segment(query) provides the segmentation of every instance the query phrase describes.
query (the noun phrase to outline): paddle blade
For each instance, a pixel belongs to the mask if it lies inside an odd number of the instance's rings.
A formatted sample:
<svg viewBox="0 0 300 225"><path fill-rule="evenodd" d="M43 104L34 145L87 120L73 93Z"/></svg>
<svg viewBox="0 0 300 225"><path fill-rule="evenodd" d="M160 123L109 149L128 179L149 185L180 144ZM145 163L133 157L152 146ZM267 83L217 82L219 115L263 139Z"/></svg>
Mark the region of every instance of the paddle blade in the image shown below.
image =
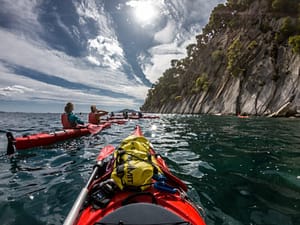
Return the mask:
<svg viewBox="0 0 300 225"><path fill-rule="evenodd" d="M114 146L110 145L108 145L103 148L102 149L99 154L97 158L97 161L100 161L104 159L113 153L115 149Z"/></svg>
<svg viewBox="0 0 300 225"><path fill-rule="evenodd" d="M104 129L110 127L111 124L109 123L103 123L105 124L98 125L92 124L88 124L87 129L88 127L89 132L92 134L96 134L100 132Z"/></svg>

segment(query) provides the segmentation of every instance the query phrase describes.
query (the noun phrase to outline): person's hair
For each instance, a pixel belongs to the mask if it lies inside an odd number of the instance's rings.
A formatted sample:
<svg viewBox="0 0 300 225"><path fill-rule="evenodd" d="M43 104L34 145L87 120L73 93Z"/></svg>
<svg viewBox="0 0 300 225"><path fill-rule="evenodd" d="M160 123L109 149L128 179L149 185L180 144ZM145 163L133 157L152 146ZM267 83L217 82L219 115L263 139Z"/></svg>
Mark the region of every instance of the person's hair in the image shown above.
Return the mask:
<svg viewBox="0 0 300 225"><path fill-rule="evenodd" d="M6 135L8 139L13 140L14 138L12 133L11 132L7 132Z"/></svg>
<svg viewBox="0 0 300 225"><path fill-rule="evenodd" d="M97 112L97 110L96 105L91 105L91 112L93 113Z"/></svg>
<svg viewBox="0 0 300 225"><path fill-rule="evenodd" d="M65 107L64 110L66 113L71 113L74 107L72 103L70 102L68 102Z"/></svg>

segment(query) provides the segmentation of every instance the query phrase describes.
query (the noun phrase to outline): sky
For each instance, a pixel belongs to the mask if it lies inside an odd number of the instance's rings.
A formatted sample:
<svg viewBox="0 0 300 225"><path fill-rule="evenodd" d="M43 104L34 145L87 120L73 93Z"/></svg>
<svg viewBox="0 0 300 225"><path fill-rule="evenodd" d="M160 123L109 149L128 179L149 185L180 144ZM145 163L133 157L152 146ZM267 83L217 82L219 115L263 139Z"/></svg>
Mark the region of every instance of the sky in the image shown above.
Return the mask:
<svg viewBox="0 0 300 225"><path fill-rule="evenodd" d="M186 46L196 42L195 36L201 33L203 28L207 23L212 9L217 5L226 1L223 0L56 0L0 0L0 111L13 112L62 112L65 104L70 101L76 106L74 112L89 112L90 105L95 104L98 108L110 111L115 111L123 109L138 109L143 104L149 89L170 65L171 59L180 59L186 57Z"/></svg>

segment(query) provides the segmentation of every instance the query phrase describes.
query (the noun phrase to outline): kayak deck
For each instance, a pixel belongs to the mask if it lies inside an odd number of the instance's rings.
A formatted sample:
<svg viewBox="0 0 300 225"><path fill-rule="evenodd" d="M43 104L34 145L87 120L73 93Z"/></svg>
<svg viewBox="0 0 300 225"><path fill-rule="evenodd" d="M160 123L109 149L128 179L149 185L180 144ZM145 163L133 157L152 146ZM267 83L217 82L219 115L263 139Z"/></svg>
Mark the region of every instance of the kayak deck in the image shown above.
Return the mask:
<svg viewBox="0 0 300 225"><path fill-rule="evenodd" d="M186 199L182 197L182 193L178 192L173 194L156 190L155 188L151 188L144 192L131 192L123 191L115 195L104 209L96 209L91 206L83 210L82 214L76 224L81 225L91 225L100 222L100 224L119 224L121 220L125 224L176 224L175 222L182 224L201 225L205 225L205 223L195 205L194 205ZM155 214L151 210L155 210L159 214ZM175 217L177 221L173 221ZM144 211L149 210L151 211Z"/></svg>
<svg viewBox="0 0 300 225"><path fill-rule="evenodd" d="M193 203L189 200L186 193L187 187L182 181L171 173L164 160L160 155L155 153L154 149L150 146L150 154L156 156L157 165L163 173L164 181L157 186L159 179L153 175L150 186L144 190L132 188L120 190L116 185L115 181L111 176L112 161L118 160L114 158L114 147L110 145L103 148L97 159L98 166L94 167L94 172L82 192L85 199L78 197L73 206L78 210L71 210L64 224L65 225L75 224L80 225L91 225L95 224L108 225L118 224L151 225L159 225L163 224L170 225L176 224L197 225L206 225L200 210L201 208ZM143 134L140 127L136 125L136 128L130 137L141 137ZM95 171L96 167L99 174L94 177Z"/></svg>
<svg viewBox="0 0 300 225"><path fill-rule="evenodd" d="M178 216L170 212L160 205L147 203L131 203L133 204L126 205L116 210L112 213L102 218L99 222L101 224L120 224L120 220L121 221L126 224L144 224L146 220L148 224L184 224L184 220Z"/></svg>

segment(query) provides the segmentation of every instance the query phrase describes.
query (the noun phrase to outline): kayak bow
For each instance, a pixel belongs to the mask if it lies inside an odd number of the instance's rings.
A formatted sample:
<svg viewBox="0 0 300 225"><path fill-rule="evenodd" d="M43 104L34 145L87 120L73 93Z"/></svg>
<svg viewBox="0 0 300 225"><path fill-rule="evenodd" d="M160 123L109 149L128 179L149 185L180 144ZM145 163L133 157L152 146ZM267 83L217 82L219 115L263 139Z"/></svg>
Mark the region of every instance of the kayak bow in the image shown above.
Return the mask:
<svg viewBox="0 0 300 225"><path fill-rule="evenodd" d="M111 146L104 147L97 159L97 163L90 178L74 204L65 221L64 225L91 225L95 224L102 225L116 225L120 224L127 225L174 225L178 224L187 225L205 225L205 222L197 206L189 200L186 193L187 187L182 181L171 173L162 157L155 152L150 143L150 155L156 157L157 165L163 173L160 177L153 175L152 182L146 190L121 189L117 186L113 178L111 169L115 166L116 158L116 150ZM144 138L140 127L138 125L133 133L130 137Z"/></svg>

